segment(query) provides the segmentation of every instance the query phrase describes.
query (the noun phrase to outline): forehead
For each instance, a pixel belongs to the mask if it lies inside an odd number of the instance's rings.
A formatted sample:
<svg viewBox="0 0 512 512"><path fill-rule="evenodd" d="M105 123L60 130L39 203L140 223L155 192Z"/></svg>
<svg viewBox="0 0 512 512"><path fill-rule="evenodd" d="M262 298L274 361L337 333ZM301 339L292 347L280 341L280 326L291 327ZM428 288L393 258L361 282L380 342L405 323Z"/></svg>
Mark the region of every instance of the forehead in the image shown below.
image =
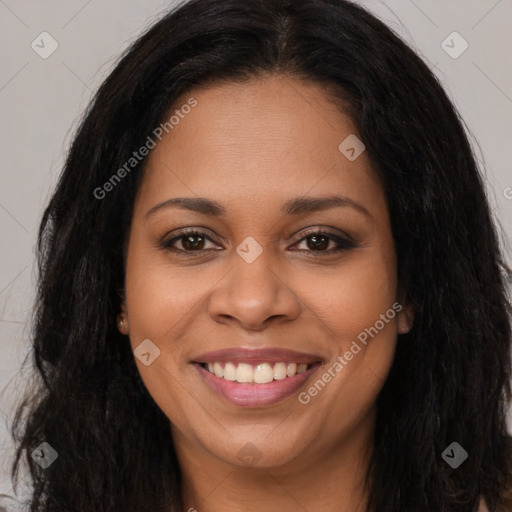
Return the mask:
<svg viewBox="0 0 512 512"><path fill-rule="evenodd" d="M365 152L352 161L339 149L344 140L352 141L354 136L360 138L355 125L350 117L335 105L325 90L319 86L283 76L270 76L243 83L230 82L215 84L193 90L179 97L168 117L175 113L173 126L152 151L149 156L147 168L139 193L140 199L155 203L176 196L213 196L221 202L239 201L243 198L255 207L265 208L269 201L283 201L284 197L312 193L319 194L336 193L351 194L354 200L368 200L382 206L382 189ZM189 103L191 98L198 102L193 108L180 110L180 106Z"/></svg>

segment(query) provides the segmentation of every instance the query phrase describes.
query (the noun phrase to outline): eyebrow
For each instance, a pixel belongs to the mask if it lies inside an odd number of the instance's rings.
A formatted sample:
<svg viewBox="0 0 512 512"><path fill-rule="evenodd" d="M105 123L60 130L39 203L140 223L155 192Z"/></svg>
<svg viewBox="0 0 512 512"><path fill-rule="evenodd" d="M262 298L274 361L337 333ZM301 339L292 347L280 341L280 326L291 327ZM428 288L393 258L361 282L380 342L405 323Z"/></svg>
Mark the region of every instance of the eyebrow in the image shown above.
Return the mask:
<svg viewBox="0 0 512 512"><path fill-rule="evenodd" d="M347 197L336 195L322 197L297 197L284 202L281 208L282 215L298 215L320 211L336 207L350 207L367 216L372 218L368 210L358 203ZM146 214L146 218L163 209L170 208L177 208L194 212L205 215L221 217L226 215L227 211L221 204L216 201L206 198L178 197L166 200L152 207Z"/></svg>

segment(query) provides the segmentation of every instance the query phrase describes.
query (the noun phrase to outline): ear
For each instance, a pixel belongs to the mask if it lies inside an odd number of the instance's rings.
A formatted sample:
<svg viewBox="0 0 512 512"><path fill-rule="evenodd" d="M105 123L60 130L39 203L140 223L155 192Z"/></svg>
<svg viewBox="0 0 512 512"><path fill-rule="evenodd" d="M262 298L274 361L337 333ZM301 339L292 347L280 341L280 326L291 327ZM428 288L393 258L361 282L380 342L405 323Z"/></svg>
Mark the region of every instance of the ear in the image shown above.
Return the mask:
<svg viewBox="0 0 512 512"><path fill-rule="evenodd" d="M400 303L402 305L402 309L398 313L397 317L398 327L398 334L404 334L408 333L411 329L413 325L414 321L414 309L412 305L408 301L404 304Z"/></svg>
<svg viewBox="0 0 512 512"><path fill-rule="evenodd" d="M119 331L124 335L128 335L129 333L128 318L127 319L126 306L123 300L121 306L121 312L118 314L117 319L117 326Z"/></svg>

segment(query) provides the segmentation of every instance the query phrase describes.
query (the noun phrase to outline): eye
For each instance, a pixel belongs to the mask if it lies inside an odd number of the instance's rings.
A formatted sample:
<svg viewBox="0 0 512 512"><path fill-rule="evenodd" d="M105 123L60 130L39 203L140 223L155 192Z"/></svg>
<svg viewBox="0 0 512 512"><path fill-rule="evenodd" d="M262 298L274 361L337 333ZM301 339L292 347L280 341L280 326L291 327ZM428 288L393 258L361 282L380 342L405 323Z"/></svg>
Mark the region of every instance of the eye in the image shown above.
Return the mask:
<svg viewBox="0 0 512 512"><path fill-rule="evenodd" d="M317 229L308 233L294 245L306 243L307 248L305 252L309 252L311 257L318 257L327 256L344 250L348 250L357 247L357 244L347 237L345 238L331 232L321 229ZM330 246L334 243L334 247Z"/></svg>
<svg viewBox="0 0 512 512"><path fill-rule="evenodd" d="M171 250L179 254L185 254L188 256L196 256L190 253L201 253L205 250L205 245L207 241L214 242L205 233L200 231L190 229L188 230L184 230L179 234L168 240L164 240L160 245L165 249ZM176 244L182 247L175 247Z"/></svg>
<svg viewBox="0 0 512 512"><path fill-rule="evenodd" d="M307 249L290 249L293 251L298 251L309 253L308 256L317 257L328 256L341 251L351 249L358 246L347 236L346 238L329 231L321 229L316 229L306 234L303 238L294 244L295 246L306 243ZM160 244L163 249L170 250L177 254L193 257L202 255L205 251L220 250L218 247L208 249L206 246L208 242L214 243L212 239L204 232L194 229L184 229L175 236L167 240L162 241Z"/></svg>

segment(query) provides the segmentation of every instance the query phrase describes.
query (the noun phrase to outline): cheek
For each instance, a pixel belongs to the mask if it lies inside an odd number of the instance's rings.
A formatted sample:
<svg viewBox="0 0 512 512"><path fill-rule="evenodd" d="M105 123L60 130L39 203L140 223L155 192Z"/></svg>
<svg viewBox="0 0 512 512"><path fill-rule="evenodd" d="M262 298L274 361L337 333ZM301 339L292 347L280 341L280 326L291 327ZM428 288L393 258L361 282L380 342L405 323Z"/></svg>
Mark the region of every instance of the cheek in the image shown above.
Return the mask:
<svg viewBox="0 0 512 512"><path fill-rule="evenodd" d="M341 266L334 272L330 272L324 276L317 274L314 280L303 278L304 286L302 294L307 305L338 340L354 339L367 328L374 325L377 320L391 308L396 299L396 273L393 258L386 253L369 252L346 266ZM396 324L396 315L392 314L394 318L388 323L393 326Z"/></svg>
<svg viewBox="0 0 512 512"><path fill-rule="evenodd" d="M397 313L401 309L396 300L397 278L393 251L368 251L345 267L341 266L336 272L316 281L313 287L310 282L304 290L304 295L308 297L308 306L317 318L319 327L326 335L332 350L333 360L325 367L340 377L333 379L334 384L329 391L331 400L326 400L326 403L338 403L341 408L354 408L355 412L365 407L374 400L389 371L394 355L397 333ZM339 356L344 358L340 364L333 368L333 361Z"/></svg>
<svg viewBox="0 0 512 512"><path fill-rule="evenodd" d="M196 279L193 273L180 272L161 262L145 248L137 245L136 238L129 250L126 269L126 301L129 323L129 336L132 350L136 350L143 340L149 339L161 351L151 364L147 366L135 357L136 365L145 386L155 402L175 424L180 425L182 420L194 406L194 401L189 398L194 396L194 390L190 389L181 372L186 366L186 339L181 340L183 334L190 330L192 317L201 303L201 299L213 282L204 272L204 279Z"/></svg>
<svg viewBox="0 0 512 512"><path fill-rule="evenodd" d="M130 325L130 335L161 339L172 335L172 330L180 331L187 321L201 304L207 292L215 282L211 272L198 272L193 269L187 270L175 268L150 254L145 254L144 249L138 251L134 243L134 248L127 261L126 276L126 300Z"/></svg>

